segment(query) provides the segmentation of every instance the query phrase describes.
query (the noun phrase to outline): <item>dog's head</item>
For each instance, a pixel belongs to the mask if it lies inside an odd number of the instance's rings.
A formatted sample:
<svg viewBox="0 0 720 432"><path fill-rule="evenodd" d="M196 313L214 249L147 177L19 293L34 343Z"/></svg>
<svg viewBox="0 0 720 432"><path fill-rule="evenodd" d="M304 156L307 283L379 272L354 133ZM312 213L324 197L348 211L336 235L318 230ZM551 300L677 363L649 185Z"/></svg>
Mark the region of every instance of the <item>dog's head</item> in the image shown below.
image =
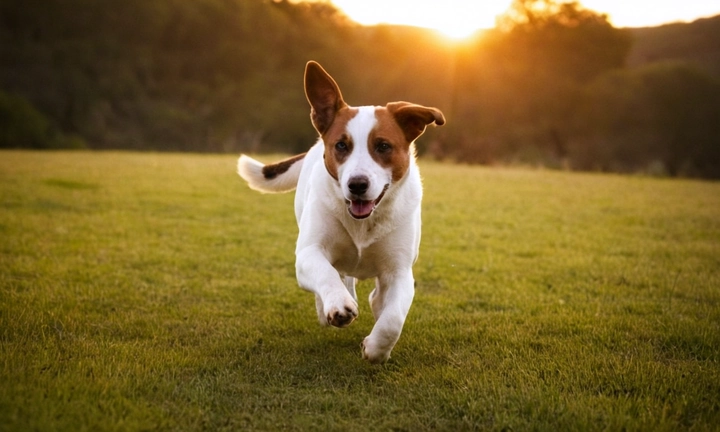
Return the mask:
<svg viewBox="0 0 720 432"><path fill-rule="evenodd" d="M305 92L311 107L311 121L321 136L325 146L324 159L326 168L330 176L338 182L350 214L356 219L363 219L370 216L389 188L404 177L414 156L413 141L421 135L429 124L443 125L446 121L440 110L406 102L390 102L384 107L350 107L345 102L338 86L331 76L316 62L308 62L305 73Z"/></svg>

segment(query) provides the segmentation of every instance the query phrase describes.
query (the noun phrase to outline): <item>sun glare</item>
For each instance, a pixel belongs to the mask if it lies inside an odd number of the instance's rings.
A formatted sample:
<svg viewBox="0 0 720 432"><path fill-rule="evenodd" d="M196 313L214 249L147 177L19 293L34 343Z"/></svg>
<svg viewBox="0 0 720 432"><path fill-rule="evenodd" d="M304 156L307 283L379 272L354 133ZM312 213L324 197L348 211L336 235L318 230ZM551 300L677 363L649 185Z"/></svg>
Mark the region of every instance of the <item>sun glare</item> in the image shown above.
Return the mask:
<svg viewBox="0 0 720 432"><path fill-rule="evenodd" d="M510 0L488 0L484 1L446 0L439 2L435 0L415 0L411 2L380 0L333 0L333 3L346 13L352 20L365 25L388 24L408 25L433 29L452 39L458 40L466 38L481 29L494 27L496 16L504 12L510 4Z"/></svg>
<svg viewBox="0 0 720 432"><path fill-rule="evenodd" d="M355 21L364 25L389 24L407 25L428 28L436 30L450 39L461 40L480 30L494 27L496 17L508 9L512 1L507 0L329 0ZM681 2L674 0L656 0L650 7L646 2L621 0L580 0L581 5L601 13L606 13L613 24L620 27L632 27L653 26L671 22L684 21L691 21L700 17L706 17L720 14L720 3L716 0L685 0Z"/></svg>

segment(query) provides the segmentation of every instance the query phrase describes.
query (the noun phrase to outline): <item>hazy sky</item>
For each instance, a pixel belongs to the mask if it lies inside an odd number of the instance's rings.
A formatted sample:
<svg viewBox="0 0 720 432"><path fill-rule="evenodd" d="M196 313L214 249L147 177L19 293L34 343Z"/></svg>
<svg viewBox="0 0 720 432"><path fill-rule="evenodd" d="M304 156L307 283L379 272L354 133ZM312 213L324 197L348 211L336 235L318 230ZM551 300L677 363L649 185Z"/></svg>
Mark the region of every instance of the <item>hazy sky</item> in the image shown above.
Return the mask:
<svg viewBox="0 0 720 432"><path fill-rule="evenodd" d="M434 28L452 36L465 36L477 29L493 27L495 22L495 16L505 11L511 2L507 0L331 0L356 22L369 25L381 23L403 24ZM608 14L611 22L617 27L632 27L651 26L680 21L691 21L697 18L720 14L720 0L583 0L579 2L590 9Z"/></svg>

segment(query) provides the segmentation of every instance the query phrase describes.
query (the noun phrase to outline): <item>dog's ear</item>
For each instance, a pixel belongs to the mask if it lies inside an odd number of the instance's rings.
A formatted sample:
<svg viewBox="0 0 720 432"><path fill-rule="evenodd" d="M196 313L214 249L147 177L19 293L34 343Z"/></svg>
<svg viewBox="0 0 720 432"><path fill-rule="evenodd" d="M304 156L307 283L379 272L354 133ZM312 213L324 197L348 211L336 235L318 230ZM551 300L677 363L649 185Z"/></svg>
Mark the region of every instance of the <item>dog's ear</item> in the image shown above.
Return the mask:
<svg viewBox="0 0 720 432"><path fill-rule="evenodd" d="M310 61L306 66L304 80L306 97L311 106L311 118L313 125L320 134L326 133L333 121L338 110L347 106L343 99L339 88L337 84L329 74L316 62Z"/></svg>
<svg viewBox="0 0 720 432"><path fill-rule="evenodd" d="M445 124L445 119L441 111L435 108L404 102L388 103L386 107L403 131L408 142L412 142L424 132L427 125L434 123L438 126Z"/></svg>

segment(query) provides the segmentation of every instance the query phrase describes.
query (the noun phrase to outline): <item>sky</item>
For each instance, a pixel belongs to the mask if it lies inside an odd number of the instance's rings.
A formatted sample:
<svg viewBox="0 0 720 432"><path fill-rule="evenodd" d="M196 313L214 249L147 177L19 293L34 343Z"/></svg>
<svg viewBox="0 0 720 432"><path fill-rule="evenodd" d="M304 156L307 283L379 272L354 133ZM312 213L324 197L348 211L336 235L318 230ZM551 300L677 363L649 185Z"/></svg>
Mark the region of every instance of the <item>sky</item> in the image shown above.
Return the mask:
<svg viewBox="0 0 720 432"><path fill-rule="evenodd" d="M496 16L505 11L511 2L510 0L331 0L334 4L344 11L353 20L362 24L371 25L383 23L411 25L436 29L449 36L459 38L470 35L480 28L489 28L494 26ZM588 8L608 15L611 22L617 27L637 27L654 26L674 22L688 22L696 19L720 14L720 1L714 0L580 0L581 4Z"/></svg>

